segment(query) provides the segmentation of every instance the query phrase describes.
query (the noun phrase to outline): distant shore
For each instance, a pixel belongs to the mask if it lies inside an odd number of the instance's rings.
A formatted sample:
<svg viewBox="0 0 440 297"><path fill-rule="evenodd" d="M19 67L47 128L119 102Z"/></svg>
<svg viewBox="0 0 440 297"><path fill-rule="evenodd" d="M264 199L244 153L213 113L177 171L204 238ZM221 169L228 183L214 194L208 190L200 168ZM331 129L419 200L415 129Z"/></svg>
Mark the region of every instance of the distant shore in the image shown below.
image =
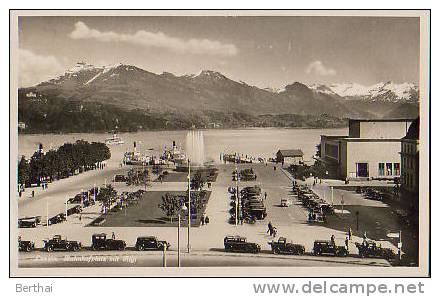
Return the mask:
<svg viewBox="0 0 440 297"><path fill-rule="evenodd" d="M213 130L217 131L232 130L267 130L282 129L291 130L308 129L312 130L329 129L347 128L349 124L341 126L321 127L300 126L292 127L278 127L274 126L268 127L245 127L223 128L198 128L166 129L154 129L131 131L119 131L119 134L130 134L146 132L160 132L181 131L200 130L204 131ZM105 135L107 134L111 134L111 132L106 131L68 132L32 132L28 133L24 131L19 131L18 134L19 136L32 135L68 135L91 134L101 134Z"/></svg>

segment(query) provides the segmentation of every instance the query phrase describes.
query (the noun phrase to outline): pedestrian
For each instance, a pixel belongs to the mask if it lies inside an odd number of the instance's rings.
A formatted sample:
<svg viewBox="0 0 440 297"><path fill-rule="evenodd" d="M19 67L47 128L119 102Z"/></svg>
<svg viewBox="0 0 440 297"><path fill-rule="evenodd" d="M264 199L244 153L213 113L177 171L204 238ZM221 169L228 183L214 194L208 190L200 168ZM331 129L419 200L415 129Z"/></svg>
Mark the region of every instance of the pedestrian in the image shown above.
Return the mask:
<svg viewBox="0 0 440 297"><path fill-rule="evenodd" d="M274 166L274 171L276 171L276 166Z"/></svg>
<svg viewBox="0 0 440 297"><path fill-rule="evenodd" d="M22 196L22 191L20 189L19 194L20 199Z"/></svg>
<svg viewBox="0 0 440 297"><path fill-rule="evenodd" d="M112 239L115 240L115 234L116 233L112 232Z"/></svg>
<svg viewBox="0 0 440 297"><path fill-rule="evenodd" d="M277 231L276 227L273 227L273 232L272 230L273 236L274 237L276 237L277 233Z"/></svg>
<svg viewBox="0 0 440 297"><path fill-rule="evenodd" d="M271 234L269 235L272 236L273 230L273 226L271 222L269 221L268 225L268 229L266 233L267 233Z"/></svg>
<svg viewBox="0 0 440 297"><path fill-rule="evenodd" d="M81 223L82 218L82 214L80 214L79 216L79 220Z"/></svg>
<svg viewBox="0 0 440 297"><path fill-rule="evenodd" d="M32 190L32 195L31 193L32 197L33 199L35 195L35 194L34 190Z"/></svg>
<svg viewBox="0 0 440 297"><path fill-rule="evenodd" d="M335 240L335 236L333 235L332 234L330 240L333 246L336 246Z"/></svg>
<svg viewBox="0 0 440 297"><path fill-rule="evenodd" d="M205 218L205 224L207 225L209 222L209 218L207 215Z"/></svg>
<svg viewBox="0 0 440 297"><path fill-rule="evenodd" d="M201 221L202 227L205 223L205 218L203 214L201 217Z"/></svg>
<svg viewBox="0 0 440 297"><path fill-rule="evenodd" d="M349 235L349 239L351 242L352 238L352 234L353 235L351 227L350 226L348 234Z"/></svg>
<svg viewBox="0 0 440 297"><path fill-rule="evenodd" d="M265 201L267 198L267 192L264 193Z"/></svg>
<svg viewBox="0 0 440 297"><path fill-rule="evenodd" d="M349 248L349 237L347 236L345 240L345 244L347 252L348 254Z"/></svg>

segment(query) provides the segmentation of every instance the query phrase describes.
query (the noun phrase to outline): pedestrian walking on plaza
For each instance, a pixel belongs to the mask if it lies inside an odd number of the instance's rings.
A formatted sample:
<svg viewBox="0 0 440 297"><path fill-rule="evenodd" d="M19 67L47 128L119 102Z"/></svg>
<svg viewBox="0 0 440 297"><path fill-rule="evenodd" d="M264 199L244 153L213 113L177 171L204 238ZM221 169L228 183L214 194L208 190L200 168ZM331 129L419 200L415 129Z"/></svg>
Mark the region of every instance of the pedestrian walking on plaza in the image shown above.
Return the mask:
<svg viewBox="0 0 440 297"><path fill-rule="evenodd" d="M205 225L205 218L203 214L201 217L201 224L204 225Z"/></svg>
<svg viewBox="0 0 440 297"><path fill-rule="evenodd" d="M207 215L205 218L205 224L207 225L209 222L209 218Z"/></svg>
<svg viewBox="0 0 440 297"><path fill-rule="evenodd" d="M349 240L348 235L345 240L345 244L347 252L349 251Z"/></svg>
<svg viewBox="0 0 440 297"><path fill-rule="evenodd" d="M31 194L32 198L34 198L35 194L34 190L33 189Z"/></svg>
<svg viewBox="0 0 440 297"><path fill-rule="evenodd" d="M351 227L350 226L348 234L350 242L352 239L352 237L353 235Z"/></svg>
<svg viewBox="0 0 440 297"><path fill-rule="evenodd" d="M264 193L265 201L267 198L267 192Z"/></svg>
<svg viewBox="0 0 440 297"><path fill-rule="evenodd" d="M364 232L363 236L363 240L362 244L365 246L367 246L368 245L366 232Z"/></svg>
<svg viewBox="0 0 440 297"><path fill-rule="evenodd" d="M274 237L276 237L277 233L277 231L276 227L273 227L273 232L272 230L273 236Z"/></svg>
<svg viewBox="0 0 440 297"><path fill-rule="evenodd" d="M335 240L335 236L333 235L332 234L330 239L333 246L336 246Z"/></svg>
<svg viewBox="0 0 440 297"><path fill-rule="evenodd" d="M116 233L112 232L112 239L115 240L115 234Z"/></svg>
<svg viewBox="0 0 440 297"><path fill-rule="evenodd" d="M82 218L82 214L80 214L79 216L79 220L81 223Z"/></svg>
<svg viewBox="0 0 440 297"><path fill-rule="evenodd" d="M271 222L269 221L268 225L268 229L266 233L267 233L271 234L269 235L272 236L273 230L273 226Z"/></svg>

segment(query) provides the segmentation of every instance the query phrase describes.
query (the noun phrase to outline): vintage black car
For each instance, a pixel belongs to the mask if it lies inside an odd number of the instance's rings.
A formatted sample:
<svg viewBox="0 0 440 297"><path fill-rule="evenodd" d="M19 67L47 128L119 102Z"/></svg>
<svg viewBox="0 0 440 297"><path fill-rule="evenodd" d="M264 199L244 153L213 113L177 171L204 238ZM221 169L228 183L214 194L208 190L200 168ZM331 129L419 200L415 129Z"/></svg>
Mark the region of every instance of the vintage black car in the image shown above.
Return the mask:
<svg viewBox="0 0 440 297"><path fill-rule="evenodd" d="M330 255L342 257L348 255L348 252L345 246L336 246L332 241L324 240L318 240L314 242L313 252L312 250L313 255Z"/></svg>
<svg viewBox="0 0 440 297"><path fill-rule="evenodd" d="M240 175L240 179L244 181L249 181L258 179L257 178L257 176L254 172L252 168L251 169L247 169L241 170Z"/></svg>
<svg viewBox="0 0 440 297"><path fill-rule="evenodd" d="M66 216L65 213L61 213L57 215L54 215L56 216L50 218L49 221L49 225L52 225L60 223L66 220Z"/></svg>
<svg viewBox="0 0 440 297"><path fill-rule="evenodd" d="M226 252L239 252L254 253L258 253L262 250L259 244L247 242L247 238L240 236L226 236L224 239L224 247Z"/></svg>
<svg viewBox="0 0 440 297"><path fill-rule="evenodd" d="M82 207L79 205L77 205L72 207L67 210L67 215L69 216L73 214L77 214L82 212Z"/></svg>
<svg viewBox="0 0 440 297"><path fill-rule="evenodd" d="M165 246L167 250L169 249L170 245L170 244L165 241L163 241L157 240L157 238L153 236L149 236L147 237L138 237L135 246L136 250L140 251L147 250L163 250Z"/></svg>
<svg viewBox="0 0 440 297"><path fill-rule="evenodd" d="M52 239L46 240L44 240L44 249L48 252L57 251L55 250L62 251L77 251L82 248L81 247L81 243L77 241L69 241L66 239L62 239L61 235L54 235Z"/></svg>
<svg viewBox="0 0 440 297"><path fill-rule="evenodd" d="M126 176L122 175L118 175L120 174L116 175L115 174L114 181L115 182L126 182L127 180Z"/></svg>
<svg viewBox="0 0 440 297"><path fill-rule="evenodd" d="M30 217L22 218L18 219L18 227L21 228L34 228L41 223L41 217L39 216L35 216L37 217Z"/></svg>
<svg viewBox="0 0 440 297"><path fill-rule="evenodd" d="M24 241L19 238L18 243L18 248L20 252L29 252L33 250L34 250L35 246L34 242L30 241Z"/></svg>
<svg viewBox="0 0 440 297"><path fill-rule="evenodd" d="M272 241L267 243L271 246L271 248L273 253L276 254L287 254L298 255L302 255L305 253L305 249L304 245L291 243L287 242L287 238L281 237L277 240L279 241Z"/></svg>
<svg viewBox="0 0 440 297"><path fill-rule="evenodd" d="M93 234L92 237L92 250L124 250L126 247L126 242L123 240L112 239L108 239L106 234L104 233L100 233L102 234Z"/></svg>
<svg viewBox="0 0 440 297"><path fill-rule="evenodd" d="M360 257L377 258L381 258L385 259L390 260L396 257L395 253L392 249L388 248L383 248L375 242L373 241L367 241L363 243L355 243L356 247L358 248L359 254Z"/></svg>

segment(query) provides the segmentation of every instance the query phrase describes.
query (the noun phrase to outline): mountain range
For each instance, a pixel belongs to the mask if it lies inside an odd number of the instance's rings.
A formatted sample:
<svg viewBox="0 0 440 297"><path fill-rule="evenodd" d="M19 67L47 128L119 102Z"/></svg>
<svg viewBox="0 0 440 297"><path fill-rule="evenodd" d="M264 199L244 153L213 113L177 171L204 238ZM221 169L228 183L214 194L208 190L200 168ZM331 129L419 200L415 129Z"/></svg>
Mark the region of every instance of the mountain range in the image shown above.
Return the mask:
<svg viewBox="0 0 440 297"><path fill-rule="evenodd" d="M307 85L296 81L278 90L259 88L240 81L235 81L216 71L204 70L197 74L178 76L168 72L156 74L132 65L119 64L111 66L98 67L81 62L61 75L32 87L20 89L22 93L34 93L45 98L56 98L70 102L97 103L127 110L141 110L151 113L202 113L206 112L223 113L243 113L251 116L287 114L320 116L324 114L336 118L416 117L418 113L418 86L412 83L395 84L391 82L379 83L369 87L353 83L323 85L319 84Z"/></svg>

